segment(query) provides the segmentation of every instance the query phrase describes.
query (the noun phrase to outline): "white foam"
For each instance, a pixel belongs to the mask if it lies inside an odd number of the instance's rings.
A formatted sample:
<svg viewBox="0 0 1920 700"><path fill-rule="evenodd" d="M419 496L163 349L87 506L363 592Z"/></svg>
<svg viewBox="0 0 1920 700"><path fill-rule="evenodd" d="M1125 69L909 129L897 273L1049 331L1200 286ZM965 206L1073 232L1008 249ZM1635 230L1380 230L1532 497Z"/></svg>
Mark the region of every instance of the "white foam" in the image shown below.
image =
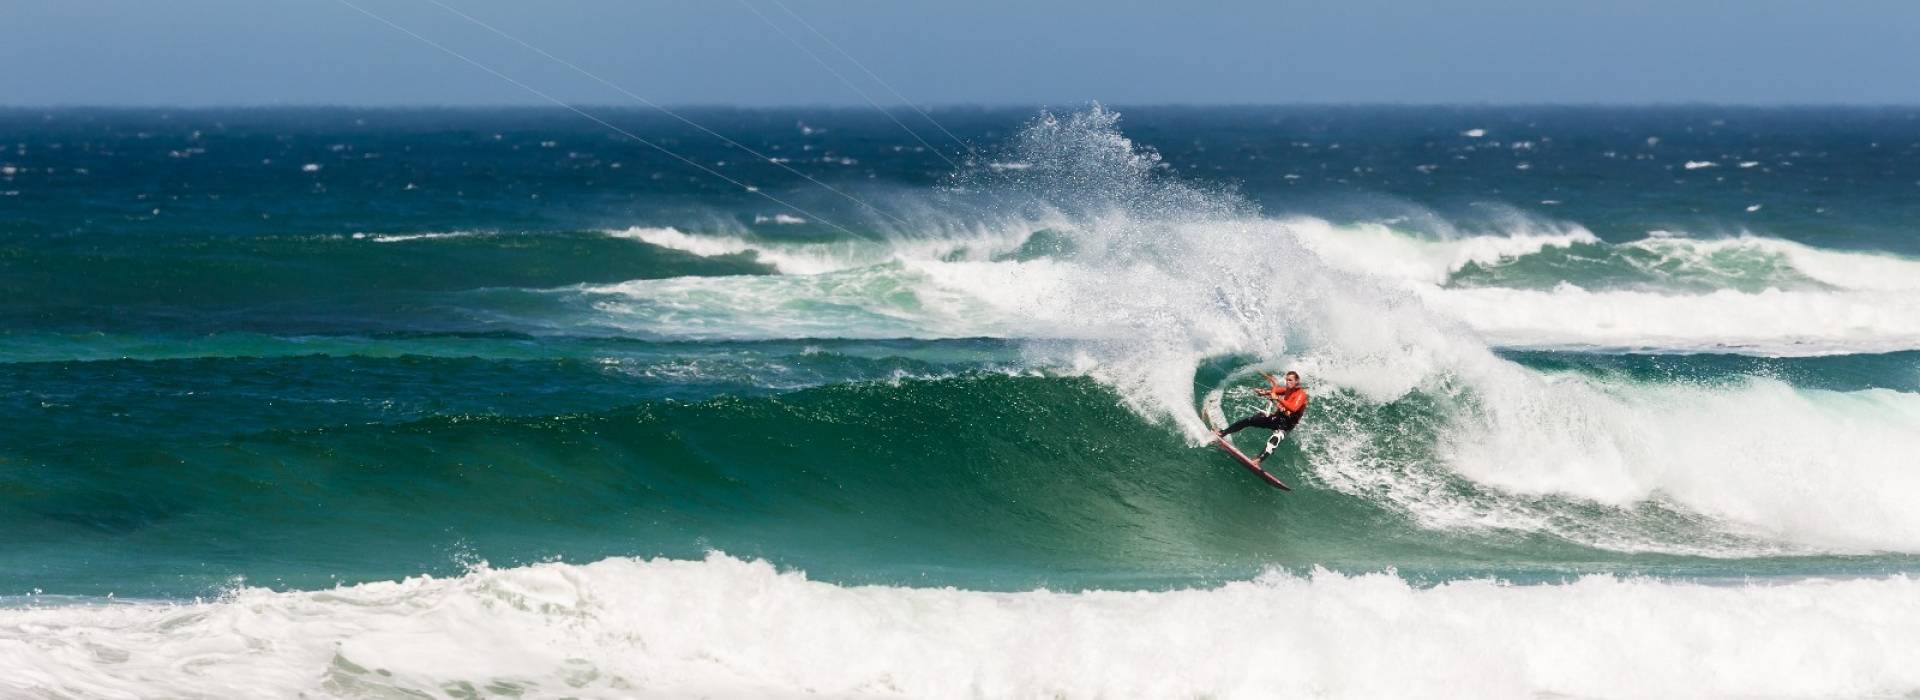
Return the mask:
<svg viewBox="0 0 1920 700"><path fill-rule="evenodd" d="M587 565L546 564L295 594L245 588L223 601L188 605L118 604L0 610L0 692L96 698L349 696L368 697L463 694L601 698L648 697L1729 697L1899 696L1920 690L1920 581L1901 578L1718 586L1592 577L1560 585L1514 586L1478 579L1419 589L1392 575L1275 574L1211 589L1161 592L1001 593L828 584L716 554L703 561L609 559Z"/></svg>
<svg viewBox="0 0 1920 700"><path fill-rule="evenodd" d="M606 285L580 285L547 292L577 299L593 308L590 322L642 335L686 339L879 338L940 338L1008 336L1031 325L997 314L979 299L928 283L918 271L894 263L807 275L755 275L724 277L687 277L633 281Z"/></svg>
<svg viewBox="0 0 1920 700"><path fill-rule="evenodd" d="M1840 392L1799 389L1777 380L1753 378L1727 385L1633 384L1564 376L1544 385L1530 377L1486 377L1465 389L1478 399L1461 401L1443 437L1442 456L1454 472L1508 494L1562 496L1624 508L1659 500L1712 519L1725 531L1794 547L1827 552L1920 551L1920 512L1910 507L1907 496L1920 486L1920 472L1912 469L1912 455L1920 453L1920 395L1884 390ZM1766 553L1750 543L1725 543L1688 553L1736 555ZM1665 542L1628 543L1628 536L1602 545L1620 549L1682 551ZM1570 539L1588 540L1600 534L1573 532ZM1527 529L1556 529L1544 523Z"/></svg>
<svg viewBox="0 0 1920 700"><path fill-rule="evenodd" d="M1495 344L1525 347L1723 351L1794 355L1893 351L1920 346L1920 260L1883 253L1826 250L1795 242L1746 234L1715 239L1693 239L1662 230L1621 246L1650 254L1650 263L1628 256L1621 262L1682 279L1691 272L1729 277L1756 272L1718 268L1727 264L1770 265L1781 272L1797 274L1819 286L1746 292L1725 289L1712 292L1629 290L1590 291L1567 283L1551 290L1445 287L1450 278L1467 264L1498 265L1554 247L1601 243L1598 238L1581 227L1522 221L1501 234L1416 236L1379 224L1336 226L1316 219L1296 218L1270 224L1252 224L1276 235L1294 236L1323 262L1350 273L1401 283L1438 311L1476 329Z"/></svg>
<svg viewBox="0 0 1920 700"><path fill-rule="evenodd" d="M1655 229L1645 239L1619 244L1620 248L1650 253L1653 261L1645 267L1685 270L1714 268L1717 258L1737 256L1750 260L1771 261L1777 268L1798 273L1822 284L1841 289L1887 290L1920 289L1920 260L1880 252L1859 252L1822 249L1791 241L1744 233L1730 237L1694 238L1681 233Z"/></svg>
<svg viewBox="0 0 1920 700"><path fill-rule="evenodd" d="M1453 233L1443 236L1415 236L1375 222L1338 226L1317 218L1295 217L1276 223L1327 263L1353 273L1440 285L1468 263L1491 264L1539 252L1550 247L1564 248L1578 243L1599 243L1597 236L1579 226L1516 220L1507 232L1476 235Z"/></svg>
<svg viewBox="0 0 1920 700"><path fill-rule="evenodd" d="M982 259L1010 252L1018 248L1033 228L992 226L976 226L959 230L946 230L934 235L879 239L843 239L824 242L795 242L754 239L722 234L689 234L673 228L637 227L605 232L611 236L637 240L653 245L707 257L747 254L785 274L810 275L873 266L901 260Z"/></svg>
<svg viewBox="0 0 1920 700"><path fill-rule="evenodd" d="M1780 356L1800 356L1868 352L1888 352L1920 347L1920 296L1908 291L1862 291L1856 292L1764 290L1753 294L1724 290L1703 294L1673 294L1637 291L1589 291L1566 283L1552 290L1485 288L1432 290L1422 295L1430 306L1475 328L1490 342L1508 347L1699 352L1732 352Z"/></svg>
<svg viewBox="0 0 1920 700"><path fill-rule="evenodd" d="M1909 257L1878 252L1844 251L1818 248L1795 242L1746 234L1732 238L1692 242L1693 246L1710 250L1717 247L1749 247L1783 256L1796 271L1821 282L1841 289L1887 291L1920 291L1920 261Z"/></svg>
<svg viewBox="0 0 1920 700"><path fill-rule="evenodd" d="M420 240L429 240L470 237L488 235L484 232L472 231L454 231L450 232L431 232L408 234L374 234L356 233L352 235L356 239L365 239L380 243L390 243Z"/></svg>
<svg viewBox="0 0 1920 700"><path fill-rule="evenodd" d="M886 259L889 253L883 248L858 241L778 246L748 241L742 237L723 235L691 235L672 228L633 227L625 230L609 231L608 235L638 240L657 246L685 252L704 257L752 254L755 259L773 266L777 271L795 274L814 274L876 263Z"/></svg>
<svg viewBox="0 0 1920 700"><path fill-rule="evenodd" d="M632 227L624 230L609 231L608 235L639 240L657 246L686 252L705 257L739 254L749 251L752 247L739 238L727 236L691 236L673 228Z"/></svg>
<svg viewBox="0 0 1920 700"><path fill-rule="evenodd" d="M1742 352L1775 355L1800 355L1897 351L1920 346L1920 260L1883 253L1825 250L1790 241L1747 235L1714 239L1692 239L1658 231L1646 239L1622 245L1653 254L1652 262L1635 264L1676 274L1692 271L1713 272L1723 260L1766 265L1814 282L1814 286L1744 292L1724 289L1703 294L1638 290L1590 291L1568 284L1549 291L1488 288L1421 290L1435 307L1480 329L1491 341L1511 346Z"/></svg>

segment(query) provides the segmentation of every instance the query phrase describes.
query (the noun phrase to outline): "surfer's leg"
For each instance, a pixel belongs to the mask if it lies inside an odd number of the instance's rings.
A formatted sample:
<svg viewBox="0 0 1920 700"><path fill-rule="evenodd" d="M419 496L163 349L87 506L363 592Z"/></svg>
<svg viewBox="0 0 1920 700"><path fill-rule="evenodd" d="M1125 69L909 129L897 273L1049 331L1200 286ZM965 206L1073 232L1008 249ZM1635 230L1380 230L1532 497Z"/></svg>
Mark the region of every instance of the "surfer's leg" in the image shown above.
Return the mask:
<svg viewBox="0 0 1920 700"><path fill-rule="evenodd" d="M1256 413L1235 423L1221 433L1224 436L1248 427L1257 427L1271 429L1278 429L1281 424L1281 419L1276 415L1270 415L1262 413Z"/></svg>
<svg viewBox="0 0 1920 700"><path fill-rule="evenodd" d="M1257 427L1278 430L1281 425L1281 418L1277 415L1271 415L1263 413L1256 413L1235 423L1219 433L1222 437L1248 427Z"/></svg>
<svg viewBox="0 0 1920 700"><path fill-rule="evenodd" d="M1261 417L1257 414L1235 422L1225 429L1218 433L1223 436L1232 434L1252 425Z"/></svg>
<svg viewBox="0 0 1920 700"><path fill-rule="evenodd" d="M1264 448L1256 459L1256 462L1262 461L1273 453L1277 448L1284 438L1285 434L1283 430L1275 429L1272 434L1266 442Z"/></svg>

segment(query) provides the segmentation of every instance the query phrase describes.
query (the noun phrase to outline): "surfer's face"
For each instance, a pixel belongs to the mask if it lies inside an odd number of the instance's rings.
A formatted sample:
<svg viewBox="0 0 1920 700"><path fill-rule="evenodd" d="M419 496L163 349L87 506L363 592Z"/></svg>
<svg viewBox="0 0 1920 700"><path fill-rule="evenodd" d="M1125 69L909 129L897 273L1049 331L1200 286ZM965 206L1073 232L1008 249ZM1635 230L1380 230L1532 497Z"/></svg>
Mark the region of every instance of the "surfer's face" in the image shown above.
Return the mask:
<svg viewBox="0 0 1920 700"><path fill-rule="evenodd" d="M1300 380L1298 375L1290 372L1285 377L1285 384L1287 388L1292 389L1298 388Z"/></svg>

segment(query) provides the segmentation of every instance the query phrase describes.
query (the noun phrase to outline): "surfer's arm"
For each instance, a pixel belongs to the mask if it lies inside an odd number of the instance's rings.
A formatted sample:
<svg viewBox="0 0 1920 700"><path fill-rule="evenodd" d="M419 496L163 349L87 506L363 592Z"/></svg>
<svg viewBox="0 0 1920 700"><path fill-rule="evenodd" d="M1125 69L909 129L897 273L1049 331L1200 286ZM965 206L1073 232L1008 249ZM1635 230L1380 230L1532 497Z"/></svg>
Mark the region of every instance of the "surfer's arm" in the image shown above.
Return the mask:
<svg viewBox="0 0 1920 700"><path fill-rule="evenodd" d="M1262 372L1262 376L1269 382L1270 388L1264 389L1254 388L1254 392L1271 402L1272 406L1265 412L1269 415L1275 415L1285 410L1281 400L1281 386L1277 378L1272 374Z"/></svg>

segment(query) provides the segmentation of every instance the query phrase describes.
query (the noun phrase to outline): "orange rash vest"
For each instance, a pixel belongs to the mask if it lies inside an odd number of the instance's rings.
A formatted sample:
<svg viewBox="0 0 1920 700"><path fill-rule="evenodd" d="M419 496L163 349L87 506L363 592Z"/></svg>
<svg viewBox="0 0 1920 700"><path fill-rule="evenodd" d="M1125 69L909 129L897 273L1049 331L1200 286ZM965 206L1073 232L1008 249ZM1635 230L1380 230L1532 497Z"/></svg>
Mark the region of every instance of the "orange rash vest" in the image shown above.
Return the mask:
<svg viewBox="0 0 1920 700"><path fill-rule="evenodd" d="M1270 377L1269 382L1272 388L1268 395L1269 400L1273 401L1276 408L1283 410L1290 415L1297 415L1305 408L1308 402L1308 395L1304 388L1297 388L1290 391L1281 386L1277 380Z"/></svg>

